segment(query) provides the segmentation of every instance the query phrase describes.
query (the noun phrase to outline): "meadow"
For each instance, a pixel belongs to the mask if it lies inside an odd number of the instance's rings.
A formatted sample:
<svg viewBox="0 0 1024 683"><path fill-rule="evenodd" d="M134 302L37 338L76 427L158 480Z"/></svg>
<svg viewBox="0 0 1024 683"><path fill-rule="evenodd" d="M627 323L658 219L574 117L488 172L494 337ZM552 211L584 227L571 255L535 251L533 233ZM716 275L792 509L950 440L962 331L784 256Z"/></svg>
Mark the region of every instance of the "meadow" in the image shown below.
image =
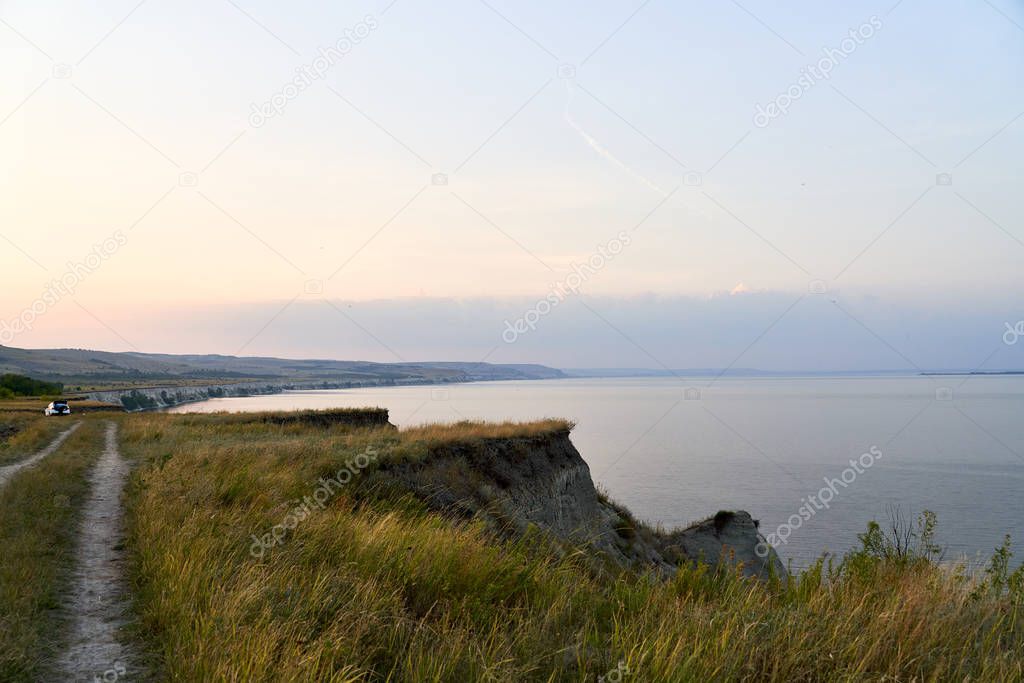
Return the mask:
<svg viewBox="0 0 1024 683"><path fill-rule="evenodd" d="M572 427L567 423L429 425L405 430L308 415L178 415L148 413L119 416L122 451L135 467L125 498L133 618L122 634L138 655L128 668L129 680L180 681L877 681L1024 681L1024 571L1012 571L1009 545L997 552L986 571L973 576L938 562L933 516L866 529L859 548L798 575L765 581L745 578L733 567L686 564L671 578L602 562L588 548L567 546L533 530L513 538L479 518L443 513L388 480L391 469L501 438L540 438ZM110 416L85 414L81 426L54 454L15 476L0 496L0 680L45 680L66 638L63 602L71 572L77 520L88 492L87 476L102 447L102 431ZM26 419L14 440L20 454L69 421ZM0 414L0 424L24 417Z"/></svg>
<svg viewBox="0 0 1024 683"><path fill-rule="evenodd" d="M895 537L879 527L865 531L861 547L836 563L821 562L800 576L768 582L745 579L729 567L686 566L668 581L628 568L610 574L582 549L569 553L536 535L501 540L481 521L438 514L403 492L370 484L370 471L446 448L456 451L477 440L563 428L565 424L432 426L407 430L279 425L227 416L176 416L148 414L123 421L124 451L139 464L128 501L139 631L168 680L484 681L489 680L583 681L830 680L1024 680L1021 580L998 555L987 573L972 577L937 563L931 520L897 530ZM320 478L340 469L370 447L381 457L263 553L252 553L254 539L282 522L298 500L313 493Z"/></svg>

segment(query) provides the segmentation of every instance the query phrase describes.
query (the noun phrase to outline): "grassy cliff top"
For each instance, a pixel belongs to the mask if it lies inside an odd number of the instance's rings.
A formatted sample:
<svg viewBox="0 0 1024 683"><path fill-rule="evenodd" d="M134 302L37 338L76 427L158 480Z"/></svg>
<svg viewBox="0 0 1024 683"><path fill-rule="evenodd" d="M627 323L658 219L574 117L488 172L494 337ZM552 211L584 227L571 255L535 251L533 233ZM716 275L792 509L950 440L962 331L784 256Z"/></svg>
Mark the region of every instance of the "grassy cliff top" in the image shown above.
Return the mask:
<svg viewBox="0 0 1024 683"><path fill-rule="evenodd" d="M581 553L557 553L539 537L499 540L481 523L436 514L399 496L362 499L355 494L370 453L414 454L429 446L561 433L572 425L556 419L523 425L469 423L404 430L242 423L221 417L147 414L122 417L123 450L138 463L128 501L131 553L142 637L170 680L379 681L594 681L598 676L620 681L1024 680L1024 587L968 578L921 557L893 554L874 534L850 560L831 568L824 564L786 582L751 581L722 568L684 566L672 580L655 580L626 570L613 577L595 573Z"/></svg>
<svg viewBox="0 0 1024 683"><path fill-rule="evenodd" d="M336 408L313 410L285 411L191 413L175 414L171 419L198 425L218 426L262 424L275 425L305 425L311 427L347 426L352 427L372 425L375 421L386 427L389 415L386 409L378 407L361 408ZM570 431L575 427L574 423L563 419L549 418L527 422L491 422L466 420L456 423L430 423L401 430L404 439L413 440L446 442L457 441L472 441L485 439L547 436ZM309 430L309 436L314 439L317 435L315 430Z"/></svg>
<svg viewBox="0 0 1024 683"><path fill-rule="evenodd" d="M136 415L134 419L153 428L163 425L182 425L207 434L217 442L224 441L252 448L255 441L262 452L270 443L280 452L302 452L311 456L333 453L340 457L342 453L356 454L367 448L375 448L381 462L400 462L419 461L441 453L447 448L478 446L493 440L533 439L567 435L575 426L572 422L560 419L547 419L529 422L512 422L494 423L467 421L451 424L430 424L399 430L388 422L388 411L382 408L347 408L339 409L242 413L172 414L151 413L145 416Z"/></svg>
<svg viewBox="0 0 1024 683"><path fill-rule="evenodd" d="M462 442L473 442L494 439L532 438L559 435L570 432L576 426L571 421L550 418L531 422L507 422L497 423L477 421L464 421L452 424L429 424L402 430L401 434L404 440L432 442L436 444Z"/></svg>

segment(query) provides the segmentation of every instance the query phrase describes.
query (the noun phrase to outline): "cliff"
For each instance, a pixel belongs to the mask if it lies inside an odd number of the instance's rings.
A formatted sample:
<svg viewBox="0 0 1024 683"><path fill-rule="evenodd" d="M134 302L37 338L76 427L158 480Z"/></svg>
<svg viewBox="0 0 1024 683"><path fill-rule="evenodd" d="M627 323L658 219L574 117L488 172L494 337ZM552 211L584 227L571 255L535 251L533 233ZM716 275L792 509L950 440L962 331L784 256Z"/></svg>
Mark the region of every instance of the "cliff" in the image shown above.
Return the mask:
<svg viewBox="0 0 1024 683"><path fill-rule="evenodd" d="M776 564L746 565L743 572L690 567L694 558L738 560L754 546L756 527L746 514L725 512L687 529L661 535L635 522L596 492L563 423L435 425L412 429L350 427L313 415L308 427L278 416L148 413L121 418L122 449L136 468L125 497L131 581L142 662L165 680L366 681L688 682L693 681L1022 681L1024 669L1024 571L1009 575L1009 545L1001 546L984 574L935 563L931 528L909 553L903 536L871 526L860 547L787 581L757 581ZM34 520L63 534L69 525L50 524L52 488L69 477L34 477L39 505L24 504L31 496L8 497L9 539ZM40 548L43 569L63 536L41 543L7 545L12 576L25 576L23 547ZM17 626L47 620L52 600L40 600L36 609L7 620L19 645ZM35 641L43 651L53 631L44 622ZM592 543L593 551L558 539L570 537ZM27 662L34 650L19 646L14 653ZM39 587L35 576L18 586ZM685 502L690 483L676 493Z"/></svg>
<svg viewBox="0 0 1024 683"><path fill-rule="evenodd" d="M570 440L570 426L553 422L550 430L522 435L458 438L424 442L421 457L410 459L384 460L374 478L397 483L435 509L484 519L505 532L521 535L533 526L570 544L589 546L617 564L641 569L652 567L669 576L681 563L703 560L713 566L721 562L741 565L743 574L767 579L771 573L784 578L786 570L773 549L762 559L755 550L764 540L757 531L757 524L746 511L720 512L712 518L683 529L663 533L636 521L626 509L608 500L595 489L589 467Z"/></svg>
<svg viewBox="0 0 1024 683"><path fill-rule="evenodd" d="M255 382L247 382L212 384L196 386L166 386L138 387L114 390L95 391L85 394L89 399L123 406L126 410L131 411L170 407L179 404L201 401L214 398L239 397L282 393L286 390L311 389L334 389L376 385L381 382L367 380L362 382L330 382L326 381L293 383Z"/></svg>

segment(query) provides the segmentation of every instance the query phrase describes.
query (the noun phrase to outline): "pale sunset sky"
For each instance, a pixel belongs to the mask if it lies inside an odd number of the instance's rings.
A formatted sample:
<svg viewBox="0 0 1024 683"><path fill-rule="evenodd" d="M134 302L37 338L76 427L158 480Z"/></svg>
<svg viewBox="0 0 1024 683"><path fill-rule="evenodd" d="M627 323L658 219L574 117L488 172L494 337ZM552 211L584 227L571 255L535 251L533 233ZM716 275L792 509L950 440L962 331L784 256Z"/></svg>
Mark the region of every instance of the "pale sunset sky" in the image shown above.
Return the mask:
<svg viewBox="0 0 1024 683"><path fill-rule="evenodd" d="M79 269L73 292L52 302L7 345L378 360L477 360L497 346L487 360L572 366L721 367L739 357L739 366L772 369L835 369L1020 367L1020 346L1002 343L1004 331L1024 317L1024 202L1020 174L1024 144L1024 3L1017 0L887 0L878 2L538 1L479 0L327 2L100 0L91 3L0 1L0 318L10 324L105 239L118 242L93 270ZM630 239L514 344L503 343L501 332L624 232Z"/></svg>

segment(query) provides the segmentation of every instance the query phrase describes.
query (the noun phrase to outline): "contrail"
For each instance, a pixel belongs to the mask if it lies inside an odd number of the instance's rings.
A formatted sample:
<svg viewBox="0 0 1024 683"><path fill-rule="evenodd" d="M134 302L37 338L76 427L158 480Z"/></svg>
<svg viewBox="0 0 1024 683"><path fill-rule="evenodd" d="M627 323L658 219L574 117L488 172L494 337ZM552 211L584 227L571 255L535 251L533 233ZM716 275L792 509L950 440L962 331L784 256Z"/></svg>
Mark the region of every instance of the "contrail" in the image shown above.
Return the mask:
<svg viewBox="0 0 1024 683"><path fill-rule="evenodd" d="M573 87L569 80L565 80L567 97L564 112L565 121L583 138L587 145L601 156L663 196L668 196L667 192L662 189L656 184L624 163L579 125L571 116L570 107L573 96Z"/></svg>

